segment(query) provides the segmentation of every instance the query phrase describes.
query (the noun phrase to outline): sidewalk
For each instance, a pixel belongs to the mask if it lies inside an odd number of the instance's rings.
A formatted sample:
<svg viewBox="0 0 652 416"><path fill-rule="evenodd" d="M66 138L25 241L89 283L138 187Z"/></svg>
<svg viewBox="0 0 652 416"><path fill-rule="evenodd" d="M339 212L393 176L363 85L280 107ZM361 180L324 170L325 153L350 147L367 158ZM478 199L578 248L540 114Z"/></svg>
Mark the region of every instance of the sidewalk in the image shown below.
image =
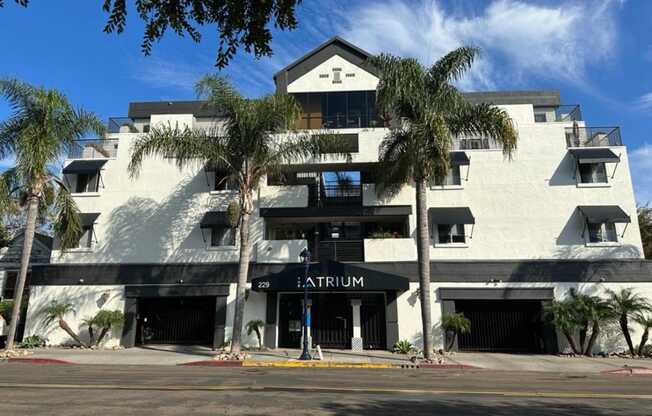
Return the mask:
<svg viewBox="0 0 652 416"><path fill-rule="evenodd" d="M468 366L483 369L505 371L523 371L569 373L597 373L629 367L652 367L652 359L641 359L570 357L547 355L536 355L489 353L457 353L446 358L445 364L450 365ZM116 350L91 350L50 348L34 350L34 354L24 357L31 359L59 360L75 364L132 365L178 365L212 360L216 353L209 348L200 346L174 346L162 345ZM375 366L396 367L413 365L408 355L393 354L387 351L366 351L361 353L339 350L323 350L323 361L312 364L334 367L339 364L353 366ZM302 351L296 349L279 349L275 350L248 352L248 358L245 365L274 365L293 366Z"/></svg>

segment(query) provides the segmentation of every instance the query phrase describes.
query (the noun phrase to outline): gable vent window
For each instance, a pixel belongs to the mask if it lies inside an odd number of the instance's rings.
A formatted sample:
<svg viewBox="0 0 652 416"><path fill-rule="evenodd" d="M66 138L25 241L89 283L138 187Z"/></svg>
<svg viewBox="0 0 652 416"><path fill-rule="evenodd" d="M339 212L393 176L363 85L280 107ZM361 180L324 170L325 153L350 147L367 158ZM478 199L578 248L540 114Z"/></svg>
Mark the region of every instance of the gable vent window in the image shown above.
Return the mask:
<svg viewBox="0 0 652 416"><path fill-rule="evenodd" d="M329 74L321 74L320 73L319 78L329 78Z"/></svg>
<svg viewBox="0 0 652 416"><path fill-rule="evenodd" d="M355 77L355 74L353 73L347 73L346 76L347 78L351 78Z"/></svg>
<svg viewBox="0 0 652 416"><path fill-rule="evenodd" d="M332 83L335 84L337 84L342 83L341 76L341 68L334 68L333 71L333 79Z"/></svg>

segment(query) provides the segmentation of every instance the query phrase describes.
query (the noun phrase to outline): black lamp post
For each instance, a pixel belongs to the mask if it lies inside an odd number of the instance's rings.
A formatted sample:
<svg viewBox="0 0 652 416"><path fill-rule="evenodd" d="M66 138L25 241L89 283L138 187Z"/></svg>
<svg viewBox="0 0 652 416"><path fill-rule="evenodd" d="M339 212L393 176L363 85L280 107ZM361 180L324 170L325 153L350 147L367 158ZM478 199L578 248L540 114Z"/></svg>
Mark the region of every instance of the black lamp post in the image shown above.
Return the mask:
<svg viewBox="0 0 652 416"><path fill-rule="evenodd" d="M302 318L303 324L303 350L299 360L312 360L309 350L308 327L307 316L308 318L307 309L308 297L307 280L309 267L310 263L311 255L310 251L306 248L300 253L300 257L305 266L305 269L303 285L304 292L303 309L303 314Z"/></svg>

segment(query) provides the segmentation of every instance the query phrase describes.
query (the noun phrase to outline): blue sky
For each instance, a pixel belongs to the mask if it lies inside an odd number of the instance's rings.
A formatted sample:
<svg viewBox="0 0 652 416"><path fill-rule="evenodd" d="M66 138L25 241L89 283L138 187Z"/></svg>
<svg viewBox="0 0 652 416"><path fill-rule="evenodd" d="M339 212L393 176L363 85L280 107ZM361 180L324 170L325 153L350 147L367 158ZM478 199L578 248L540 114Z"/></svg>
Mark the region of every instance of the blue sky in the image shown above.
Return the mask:
<svg viewBox="0 0 652 416"><path fill-rule="evenodd" d="M560 89L564 104L581 104L585 121L596 126L621 125L623 138L629 149L637 198L642 203L652 200L652 79L652 0L543 1L493 0L489 1L305 0L298 10L299 28L293 32L275 33L273 44L274 56L257 60L243 53L239 54L225 71L245 94L254 96L273 91L272 74L331 36L339 35L373 53L384 51L418 58L426 65L453 48L466 44L479 45L484 52L474 69L459 85L466 90L523 89ZM129 101L194 99L193 82L203 74L215 71L216 36L205 29L201 45L170 34L155 46L152 57L144 57L140 52L142 25L131 13L127 29L122 35L107 35L102 32L106 17L97 1L33 1L26 10L8 0L4 9L0 9L0 76L11 76L36 84L59 89L66 93L72 102L96 113L103 118L126 115ZM5 103L0 103L0 119L7 117L9 111Z"/></svg>

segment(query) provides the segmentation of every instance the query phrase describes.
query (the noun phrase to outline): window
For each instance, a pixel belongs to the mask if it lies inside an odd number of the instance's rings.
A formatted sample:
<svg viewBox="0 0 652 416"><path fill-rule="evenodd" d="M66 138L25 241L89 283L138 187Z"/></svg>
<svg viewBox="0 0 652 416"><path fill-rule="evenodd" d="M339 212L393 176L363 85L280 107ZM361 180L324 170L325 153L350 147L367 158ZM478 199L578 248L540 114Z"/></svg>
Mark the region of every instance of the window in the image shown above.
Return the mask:
<svg viewBox="0 0 652 416"><path fill-rule="evenodd" d="M215 171L215 177L214 190L217 191L233 190L237 190L234 180L228 178L229 175L224 171Z"/></svg>
<svg viewBox="0 0 652 416"><path fill-rule="evenodd" d="M93 227L92 225L82 226L82 233L78 243L77 248L92 248Z"/></svg>
<svg viewBox="0 0 652 416"><path fill-rule="evenodd" d="M439 245L440 244L465 243L465 235L464 224L455 224L451 225L437 225L437 230L438 236L437 240Z"/></svg>
<svg viewBox="0 0 652 416"><path fill-rule="evenodd" d="M601 162L599 163L583 163L579 164L580 183L606 183L608 182L605 163Z"/></svg>
<svg viewBox="0 0 652 416"><path fill-rule="evenodd" d="M614 223L588 223L589 241L591 243L615 242L619 241Z"/></svg>
<svg viewBox="0 0 652 416"><path fill-rule="evenodd" d="M490 144L488 139L478 138L467 138L463 139L460 139L460 150L488 149L491 149Z"/></svg>
<svg viewBox="0 0 652 416"><path fill-rule="evenodd" d="M461 185L460 165L452 165L447 176L443 180L439 180L435 181L435 185L440 186L448 186Z"/></svg>
<svg viewBox="0 0 652 416"><path fill-rule="evenodd" d="M2 299L13 299L14 297L15 288L17 280L18 274L17 272L12 272L8 271L5 273L4 286L2 292Z"/></svg>
<svg viewBox="0 0 652 416"><path fill-rule="evenodd" d="M227 226L215 226L211 228L211 239L210 243L211 247L235 246L235 229Z"/></svg>
<svg viewBox="0 0 652 416"><path fill-rule="evenodd" d="M76 187L75 192L79 193L92 192L98 192L99 173L92 173L88 174L84 173L85 174L78 174L76 180Z"/></svg>
<svg viewBox="0 0 652 416"><path fill-rule="evenodd" d="M546 113L535 113L534 116L534 121L537 122L547 122L547 118Z"/></svg>

